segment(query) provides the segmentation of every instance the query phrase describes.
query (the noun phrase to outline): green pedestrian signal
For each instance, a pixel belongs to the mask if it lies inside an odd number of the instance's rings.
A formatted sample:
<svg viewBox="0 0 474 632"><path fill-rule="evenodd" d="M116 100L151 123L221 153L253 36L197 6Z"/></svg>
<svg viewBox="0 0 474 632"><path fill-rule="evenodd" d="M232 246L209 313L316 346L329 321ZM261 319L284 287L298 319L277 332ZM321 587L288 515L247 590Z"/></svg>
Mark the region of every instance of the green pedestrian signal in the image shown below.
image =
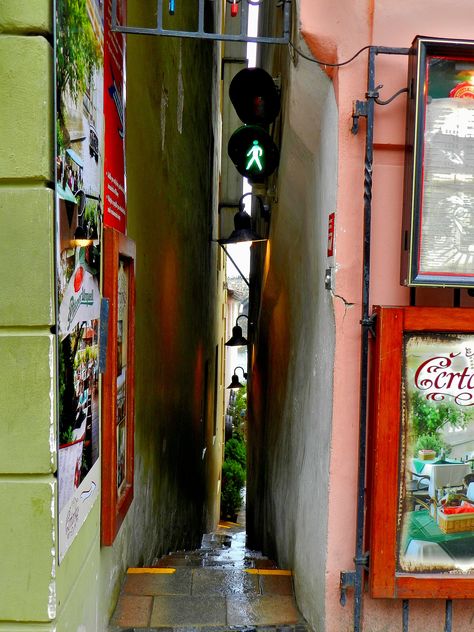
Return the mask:
<svg viewBox="0 0 474 632"><path fill-rule="evenodd" d="M279 113L280 107L280 98L272 78L266 71L260 68L246 68L236 74L230 85L229 96L237 113L245 125L237 129L232 135L228 144L228 154L239 172L251 182L262 182L277 168L279 160L279 151L268 130L270 125Z"/></svg>
<svg viewBox="0 0 474 632"><path fill-rule="evenodd" d="M232 135L228 144L228 154L238 171L252 182L263 182L266 177L275 171L279 161L279 150L269 134L264 128L254 125L244 125L236 130Z"/></svg>
<svg viewBox="0 0 474 632"><path fill-rule="evenodd" d="M260 146L258 140L254 140L252 146L247 153L247 157L250 157L245 170L249 171L254 164L257 171L261 173L264 170L262 165L264 152Z"/></svg>

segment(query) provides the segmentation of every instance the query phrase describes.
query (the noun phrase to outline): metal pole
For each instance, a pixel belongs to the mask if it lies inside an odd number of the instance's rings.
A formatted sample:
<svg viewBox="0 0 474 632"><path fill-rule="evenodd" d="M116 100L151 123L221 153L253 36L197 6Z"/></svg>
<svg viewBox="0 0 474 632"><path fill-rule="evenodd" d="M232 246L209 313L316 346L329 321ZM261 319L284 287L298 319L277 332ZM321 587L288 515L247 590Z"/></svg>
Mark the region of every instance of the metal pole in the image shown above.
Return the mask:
<svg viewBox="0 0 474 632"><path fill-rule="evenodd" d="M445 623L444 632L452 632L452 601L453 600L450 599L446 600L446 610Z"/></svg>
<svg viewBox="0 0 474 632"><path fill-rule="evenodd" d="M250 287L249 282L242 272L238 266L235 261L229 253L228 251L223 244L219 244L223 249L228 258L230 259L239 274L248 287Z"/></svg>
<svg viewBox="0 0 474 632"><path fill-rule="evenodd" d="M362 599L365 561L364 554L365 479L366 457L366 442L367 430L366 426L368 395L368 362L369 328L365 325L369 320L370 268L370 244L371 222L372 188L373 142L374 102L373 98L367 98L366 140L364 172L364 203L363 258L362 304L361 358L360 367L360 398L359 439L357 497L356 541L355 560L354 613L354 632L360 632L362 623ZM369 50L367 90L369 96L375 90L375 50L372 46Z"/></svg>
<svg viewBox="0 0 474 632"><path fill-rule="evenodd" d="M402 602L402 610L403 628L403 632L409 632L409 600L405 599Z"/></svg>

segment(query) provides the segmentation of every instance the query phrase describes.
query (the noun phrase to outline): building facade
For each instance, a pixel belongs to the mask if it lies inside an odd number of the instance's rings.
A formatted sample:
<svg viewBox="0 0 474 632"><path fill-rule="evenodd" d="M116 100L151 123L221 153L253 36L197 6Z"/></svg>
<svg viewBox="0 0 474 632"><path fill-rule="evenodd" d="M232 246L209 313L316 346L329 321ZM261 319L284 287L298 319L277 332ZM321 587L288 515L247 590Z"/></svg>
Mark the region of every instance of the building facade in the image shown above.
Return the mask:
<svg viewBox="0 0 474 632"><path fill-rule="evenodd" d="M470 40L473 7L461 0L448 8L444 2L417 2L311 2L302 0L297 6L294 34L289 50L263 50L259 63L275 77L281 77L282 112L276 136L281 136L281 158L277 177L270 181L267 191L273 198L271 227L265 256L254 255L262 280L251 297L257 329L250 353L248 531L251 544L277 556L279 564L293 569L299 606L314 629L343 632L355 629L373 631L406 629L423 630L459 630L469 626L473 600L447 602L443 598L419 599L414 587L409 600L372 598L365 583L355 610L362 606L355 618L354 590L350 585L341 601L341 572L355 570L354 557L373 556L368 530L371 512L370 477L366 480L362 519L367 516L363 530L357 528L360 469L360 430L361 380L370 377L361 371L363 302L363 283L370 273L369 314L376 305L395 306L470 307L473 301L465 289L421 287L414 292L401 284L400 275L407 107L408 50L416 36ZM366 118L360 115L358 134L351 133L355 101L368 102L368 46L400 49L398 54L376 53L374 83L383 102L402 89L406 90L387 105L373 103L373 165L366 157ZM370 473L374 457L371 429L369 425L367 459ZM269 11L262 17L267 24L278 23L279 11ZM364 206L371 202L371 226L368 234L364 220ZM364 243L370 243L370 267L364 271ZM376 527L381 531L391 528L382 522ZM356 536L362 539L361 548L356 549ZM372 335L367 333L371 355ZM392 448L398 450L398 437Z"/></svg>
<svg viewBox="0 0 474 632"><path fill-rule="evenodd" d="M65 408L58 407L65 378L57 362L61 341L56 290L57 209L69 210L70 239L80 237L75 225L86 228L84 212L104 199L100 172L95 192L82 186L91 171L97 172L103 160L103 109L99 100L102 90L96 69L86 90L69 93L68 114L58 125L58 159L55 165L55 4L49 0L2 3L0 10L0 71L2 82L0 172L0 221L6 240L0 256L7 275L1 289L0 343L2 360L0 497L4 510L1 522L0 628L11 630L106 630L127 567L153 563L153 559L169 551L199 545L201 534L214 528L219 516L220 467L223 447L224 377L223 346L225 301L222 259L216 246L209 241L209 227L216 222L219 137L218 51L212 43L151 38L130 38L127 48L127 236L135 245L135 409L133 498L116 535L104 546L104 512L101 520L100 472L114 467L109 458L116 448L118 487L124 477L121 436L86 457L86 449L97 440L88 438L84 402L96 378L97 314L87 327L77 324L82 337L75 351L73 369L79 422L65 433L56 434ZM59 496L66 488L67 452L79 448L69 485L79 490L86 458L100 465L89 488L82 491L78 503L95 493L88 513L65 548L60 543L71 534L78 514L69 510L62 534L60 515L70 496L59 502ZM79 286L98 271L81 243L60 244L67 258L76 254L80 264L71 280ZM95 34L103 28L105 3L93 1L62 5L81 12ZM127 8L130 21L145 22L153 15L154 3L130 2ZM99 236L86 235L96 249ZM103 61L103 48L96 57L96 68ZM119 333L119 357L126 347ZM92 289L80 299L87 303ZM94 386L93 403L100 396ZM101 403L102 423L107 412ZM190 10L183 19L192 20Z"/></svg>

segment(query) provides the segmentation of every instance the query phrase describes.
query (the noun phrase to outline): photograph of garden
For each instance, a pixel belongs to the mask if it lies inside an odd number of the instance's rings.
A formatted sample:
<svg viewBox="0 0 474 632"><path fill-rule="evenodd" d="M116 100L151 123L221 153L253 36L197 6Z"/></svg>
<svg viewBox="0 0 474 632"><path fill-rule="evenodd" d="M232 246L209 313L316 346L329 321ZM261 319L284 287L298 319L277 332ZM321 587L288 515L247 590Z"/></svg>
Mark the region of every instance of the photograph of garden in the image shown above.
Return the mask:
<svg viewBox="0 0 474 632"><path fill-rule="evenodd" d="M458 334L419 335L407 334L405 341L405 359L402 410L402 454L401 519L399 565L401 570L433 571L468 570L474 566L474 336Z"/></svg>

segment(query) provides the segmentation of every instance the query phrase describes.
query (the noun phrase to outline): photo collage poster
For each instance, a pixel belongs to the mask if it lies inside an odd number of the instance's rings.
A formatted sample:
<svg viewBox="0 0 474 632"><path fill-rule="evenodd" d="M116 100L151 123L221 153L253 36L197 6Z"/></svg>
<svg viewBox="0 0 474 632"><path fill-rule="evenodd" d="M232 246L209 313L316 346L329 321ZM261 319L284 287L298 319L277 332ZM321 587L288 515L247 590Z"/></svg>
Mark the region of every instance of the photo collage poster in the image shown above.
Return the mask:
<svg viewBox="0 0 474 632"><path fill-rule="evenodd" d="M57 295L58 321L59 410L58 427L58 467L59 563L64 556L99 495L100 475L99 327L101 298L100 287L101 228L103 217L104 100L104 11L103 0L56 0L56 86L57 92L56 139Z"/></svg>

